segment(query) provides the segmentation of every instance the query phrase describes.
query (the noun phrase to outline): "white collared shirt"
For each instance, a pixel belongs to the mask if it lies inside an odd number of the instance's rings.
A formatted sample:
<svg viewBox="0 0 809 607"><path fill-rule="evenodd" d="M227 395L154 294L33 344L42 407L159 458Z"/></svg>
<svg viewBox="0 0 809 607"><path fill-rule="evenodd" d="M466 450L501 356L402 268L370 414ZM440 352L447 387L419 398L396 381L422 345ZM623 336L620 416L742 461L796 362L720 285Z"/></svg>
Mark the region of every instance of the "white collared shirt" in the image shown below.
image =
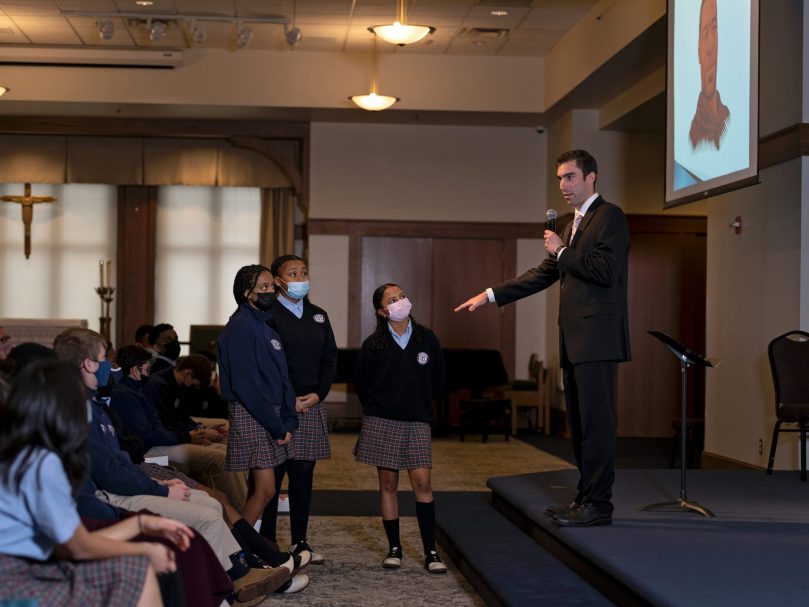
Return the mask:
<svg viewBox="0 0 809 607"><path fill-rule="evenodd" d="M279 293L276 299L286 308L294 315L299 319L303 317L303 299L298 300L297 302L293 302L288 299Z"/></svg>
<svg viewBox="0 0 809 607"><path fill-rule="evenodd" d="M394 340L403 350L406 349L407 345L412 334L412 322L408 318L408 324L405 330L402 335L397 334L390 322L388 324L389 329Z"/></svg>

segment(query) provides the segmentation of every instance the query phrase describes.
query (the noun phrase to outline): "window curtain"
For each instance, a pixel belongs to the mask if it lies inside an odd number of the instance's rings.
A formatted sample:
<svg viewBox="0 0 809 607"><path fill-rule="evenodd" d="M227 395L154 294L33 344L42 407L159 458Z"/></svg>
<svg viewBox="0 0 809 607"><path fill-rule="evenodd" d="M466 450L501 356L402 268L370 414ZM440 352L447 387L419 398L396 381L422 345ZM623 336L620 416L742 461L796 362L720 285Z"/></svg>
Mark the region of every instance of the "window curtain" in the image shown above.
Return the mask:
<svg viewBox="0 0 809 607"><path fill-rule="evenodd" d="M260 256L260 263L269 267L273 260L281 255L294 253L294 232L295 198L290 188L261 188Z"/></svg>

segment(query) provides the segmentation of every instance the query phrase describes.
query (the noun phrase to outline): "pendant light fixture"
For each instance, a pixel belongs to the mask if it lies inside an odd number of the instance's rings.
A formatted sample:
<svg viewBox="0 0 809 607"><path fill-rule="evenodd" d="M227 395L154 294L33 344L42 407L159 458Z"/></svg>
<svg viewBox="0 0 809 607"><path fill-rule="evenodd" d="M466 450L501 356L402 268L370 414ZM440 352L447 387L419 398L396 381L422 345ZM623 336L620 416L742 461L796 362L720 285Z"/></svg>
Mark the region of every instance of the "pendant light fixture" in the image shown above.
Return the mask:
<svg viewBox="0 0 809 607"><path fill-rule="evenodd" d="M398 6L397 19L393 24L372 26L367 29L372 32L387 42L401 46L417 42L429 34L434 32L436 28L424 25L413 25L407 24L405 9L405 0L397 0Z"/></svg>
<svg viewBox="0 0 809 607"><path fill-rule="evenodd" d="M377 94L377 36L373 35L373 41L372 68L372 76L370 93L363 95L358 95L350 96L349 99L356 105L362 109L369 111L381 111L389 108L401 99L397 97Z"/></svg>

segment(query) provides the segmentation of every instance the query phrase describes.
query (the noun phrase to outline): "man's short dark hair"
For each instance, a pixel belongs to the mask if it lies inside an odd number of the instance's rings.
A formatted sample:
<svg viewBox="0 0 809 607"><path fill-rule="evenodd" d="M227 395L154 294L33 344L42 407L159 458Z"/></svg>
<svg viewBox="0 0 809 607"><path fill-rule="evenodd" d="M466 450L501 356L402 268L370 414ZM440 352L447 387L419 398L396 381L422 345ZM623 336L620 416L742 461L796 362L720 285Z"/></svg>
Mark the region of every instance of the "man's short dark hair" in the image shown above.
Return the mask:
<svg viewBox="0 0 809 607"><path fill-rule="evenodd" d="M136 342L140 342L144 336L148 336L154 327L153 325L149 324L141 324L137 329L134 337Z"/></svg>
<svg viewBox="0 0 809 607"><path fill-rule="evenodd" d="M159 323L153 327L149 332L149 342L151 345L155 345L159 337L162 332L174 329L173 325L166 323Z"/></svg>
<svg viewBox="0 0 809 607"><path fill-rule="evenodd" d="M124 376L128 375L129 371L134 367L138 367L151 360L151 353L138 345L127 345L117 351L116 361L123 372Z"/></svg>
<svg viewBox="0 0 809 607"><path fill-rule="evenodd" d="M598 171L597 163L594 157L587 151L579 149L575 149L564 152L557 158L556 165L558 166L567 162L575 161L578 168L582 170L583 176L584 178L591 172L597 175Z"/></svg>
<svg viewBox="0 0 809 607"><path fill-rule="evenodd" d="M210 385L212 373L212 365L208 358L204 356L196 354L192 354L180 358L177 362L175 369L177 371L183 371L187 369L191 370L193 378L200 382L202 387L206 387Z"/></svg>

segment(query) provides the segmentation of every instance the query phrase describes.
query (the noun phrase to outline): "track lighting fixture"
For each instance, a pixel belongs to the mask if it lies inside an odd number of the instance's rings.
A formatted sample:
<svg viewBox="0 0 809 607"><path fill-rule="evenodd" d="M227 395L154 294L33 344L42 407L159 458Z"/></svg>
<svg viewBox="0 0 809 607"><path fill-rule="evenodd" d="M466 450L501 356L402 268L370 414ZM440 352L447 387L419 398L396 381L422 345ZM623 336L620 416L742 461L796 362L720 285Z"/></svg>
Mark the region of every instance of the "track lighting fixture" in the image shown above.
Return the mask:
<svg viewBox="0 0 809 607"><path fill-rule="evenodd" d="M150 33L149 37L152 42L158 42L164 40L166 36L167 26L168 26L167 22L158 20L151 23L150 29Z"/></svg>
<svg viewBox="0 0 809 607"><path fill-rule="evenodd" d="M239 48L243 49L247 48L250 44L252 40L253 34L253 30L249 27L245 26L241 26L237 32L237 43Z"/></svg>
<svg viewBox="0 0 809 607"><path fill-rule="evenodd" d="M106 19L98 19L97 24L100 39L105 40L112 40L114 33L114 24L112 20Z"/></svg>

